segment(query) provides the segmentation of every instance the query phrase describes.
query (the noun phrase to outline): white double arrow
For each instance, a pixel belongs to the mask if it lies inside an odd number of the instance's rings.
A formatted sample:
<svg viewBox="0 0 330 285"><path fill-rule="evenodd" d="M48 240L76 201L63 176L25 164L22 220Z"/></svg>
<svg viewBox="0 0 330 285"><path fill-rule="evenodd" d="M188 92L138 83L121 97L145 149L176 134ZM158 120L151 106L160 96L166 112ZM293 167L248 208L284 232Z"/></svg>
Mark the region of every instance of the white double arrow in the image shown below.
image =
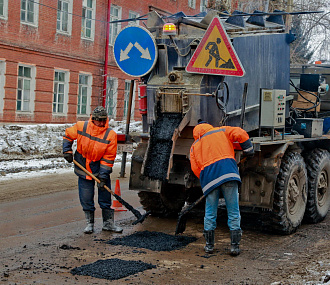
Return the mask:
<svg viewBox="0 0 330 285"><path fill-rule="evenodd" d="M142 58L146 59L151 60L151 57L147 46L146 50L145 48L144 50L138 42L134 42L136 43L134 45L130 42L127 47L123 50L120 51L120 61L122 61L126 60L130 58L128 55L128 54L133 47L134 46L141 52L141 58Z"/></svg>

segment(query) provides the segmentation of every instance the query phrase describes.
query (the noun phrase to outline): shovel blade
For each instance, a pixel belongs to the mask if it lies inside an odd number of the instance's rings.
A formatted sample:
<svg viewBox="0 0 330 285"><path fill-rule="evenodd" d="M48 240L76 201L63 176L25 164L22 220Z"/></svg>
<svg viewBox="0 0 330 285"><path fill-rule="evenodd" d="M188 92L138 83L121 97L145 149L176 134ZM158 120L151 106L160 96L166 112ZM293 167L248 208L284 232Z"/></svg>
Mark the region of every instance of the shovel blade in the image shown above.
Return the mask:
<svg viewBox="0 0 330 285"><path fill-rule="evenodd" d="M180 215L178 219L176 228L175 235L177 235L184 232L186 228L187 216L186 214L182 214L184 215Z"/></svg>

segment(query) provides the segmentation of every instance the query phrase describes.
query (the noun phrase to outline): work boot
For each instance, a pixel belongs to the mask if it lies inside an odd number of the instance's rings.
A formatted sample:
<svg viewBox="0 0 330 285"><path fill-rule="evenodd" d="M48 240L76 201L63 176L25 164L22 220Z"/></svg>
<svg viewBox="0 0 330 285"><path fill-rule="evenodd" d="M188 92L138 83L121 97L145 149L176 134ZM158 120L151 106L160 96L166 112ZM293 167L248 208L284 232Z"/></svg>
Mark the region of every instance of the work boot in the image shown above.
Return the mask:
<svg viewBox="0 0 330 285"><path fill-rule="evenodd" d="M114 220L114 210L112 209L102 209L103 225L103 226L102 230L106 231L110 231L118 233L120 233L124 230L122 228L115 225Z"/></svg>
<svg viewBox="0 0 330 285"><path fill-rule="evenodd" d="M239 246L242 234L242 231L240 230L232 230L231 232L230 230L231 246L231 253L229 253L233 256L236 256L240 254L240 251Z"/></svg>
<svg viewBox="0 0 330 285"><path fill-rule="evenodd" d="M214 234L214 230L206 231L204 230L203 234L205 239L206 239L206 244L204 248L204 249L206 253L213 253L214 247L214 238L215 238Z"/></svg>
<svg viewBox="0 0 330 285"><path fill-rule="evenodd" d="M90 234L93 233L94 229L94 211L84 211L87 224L87 225L83 232L86 234Z"/></svg>

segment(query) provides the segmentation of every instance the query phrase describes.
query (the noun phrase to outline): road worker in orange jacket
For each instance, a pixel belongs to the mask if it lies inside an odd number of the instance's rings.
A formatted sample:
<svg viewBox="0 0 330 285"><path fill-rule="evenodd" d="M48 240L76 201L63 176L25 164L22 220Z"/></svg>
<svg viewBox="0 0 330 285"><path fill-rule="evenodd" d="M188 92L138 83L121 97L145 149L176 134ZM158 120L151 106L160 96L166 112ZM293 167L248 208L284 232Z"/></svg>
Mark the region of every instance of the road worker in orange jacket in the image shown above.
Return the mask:
<svg viewBox="0 0 330 285"><path fill-rule="evenodd" d="M108 126L109 120L105 108L101 106L95 108L89 120L90 121L79 121L73 126L66 129L63 139L63 151L64 157L70 164L73 160L72 146L75 140L77 141L77 148L73 158L89 171L99 178L100 182L98 185L98 201L99 205L102 210L103 224L102 230L118 232L122 232L123 229L114 224L114 211L111 207L111 194L103 188L106 185L111 188L110 174L113 166L117 151L117 134ZM94 201L94 180L79 168L76 165L74 171L78 177L79 197L87 222L87 226L84 230L84 233L89 234L94 231L94 214L95 210Z"/></svg>
<svg viewBox="0 0 330 285"><path fill-rule="evenodd" d="M231 236L231 255L236 255L240 254L239 245L242 233L240 225L239 199L238 194L238 187L241 182L237 164L235 159L234 142L239 142L244 154L248 156L253 156L254 152L252 144L247 133L242 129L238 127L223 126L221 127L214 127L206 122L202 121L194 128L193 133L195 141L191 147L190 152L191 169L200 180L203 193L206 197L204 224L204 236L206 240L205 252L212 253L214 249L214 232L216 225L217 212L220 193L221 190L225 200L228 216L228 224Z"/></svg>

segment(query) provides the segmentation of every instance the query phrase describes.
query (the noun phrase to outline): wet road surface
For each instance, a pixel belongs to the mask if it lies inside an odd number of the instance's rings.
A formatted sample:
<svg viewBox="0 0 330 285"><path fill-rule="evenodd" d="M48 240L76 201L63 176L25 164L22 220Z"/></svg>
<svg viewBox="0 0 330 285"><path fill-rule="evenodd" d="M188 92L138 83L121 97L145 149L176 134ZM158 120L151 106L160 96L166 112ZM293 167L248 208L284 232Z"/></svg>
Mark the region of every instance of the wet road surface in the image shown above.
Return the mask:
<svg viewBox="0 0 330 285"><path fill-rule="evenodd" d="M88 235L83 234L82 230L85 226L84 216L79 203L77 188L73 185L73 190L69 190L37 195L30 197L23 196L12 199L3 199L0 205L0 269L0 284L273 284L330 284L330 215L322 222L315 225L304 225L294 234L287 237L262 233L254 223L258 218L251 216L243 219L243 236L241 244L242 254L237 257L229 257L229 234L225 217L220 215L215 237L215 252L210 255L204 254L203 221L202 216L188 219L185 235L197 239L184 247L170 251L157 251L150 249L108 244L109 240L145 231L174 235L177 219L163 219L150 216L141 224L132 226L132 222L136 219L131 212L115 212L115 220L125 229L122 235L102 231L101 211L97 205L96 216L95 233ZM69 273L75 268L94 263L100 260L112 260L117 259L130 262L135 261L149 264L156 267L113 281L89 276L75 275ZM128 178L120 178L121 196L143 214L136 192L128 190ZM26 187L21 192L32 191L44 187L46 178L35 179L33 186L28 187L29 183L20 182ZM13 186L0 183L0 192L11 192L8 188ZM51 179L61 185L64 176ZM112 177L113 190L118 174L114 173ZM72 173L72 184L76 182L76 177Z"/></svg>

